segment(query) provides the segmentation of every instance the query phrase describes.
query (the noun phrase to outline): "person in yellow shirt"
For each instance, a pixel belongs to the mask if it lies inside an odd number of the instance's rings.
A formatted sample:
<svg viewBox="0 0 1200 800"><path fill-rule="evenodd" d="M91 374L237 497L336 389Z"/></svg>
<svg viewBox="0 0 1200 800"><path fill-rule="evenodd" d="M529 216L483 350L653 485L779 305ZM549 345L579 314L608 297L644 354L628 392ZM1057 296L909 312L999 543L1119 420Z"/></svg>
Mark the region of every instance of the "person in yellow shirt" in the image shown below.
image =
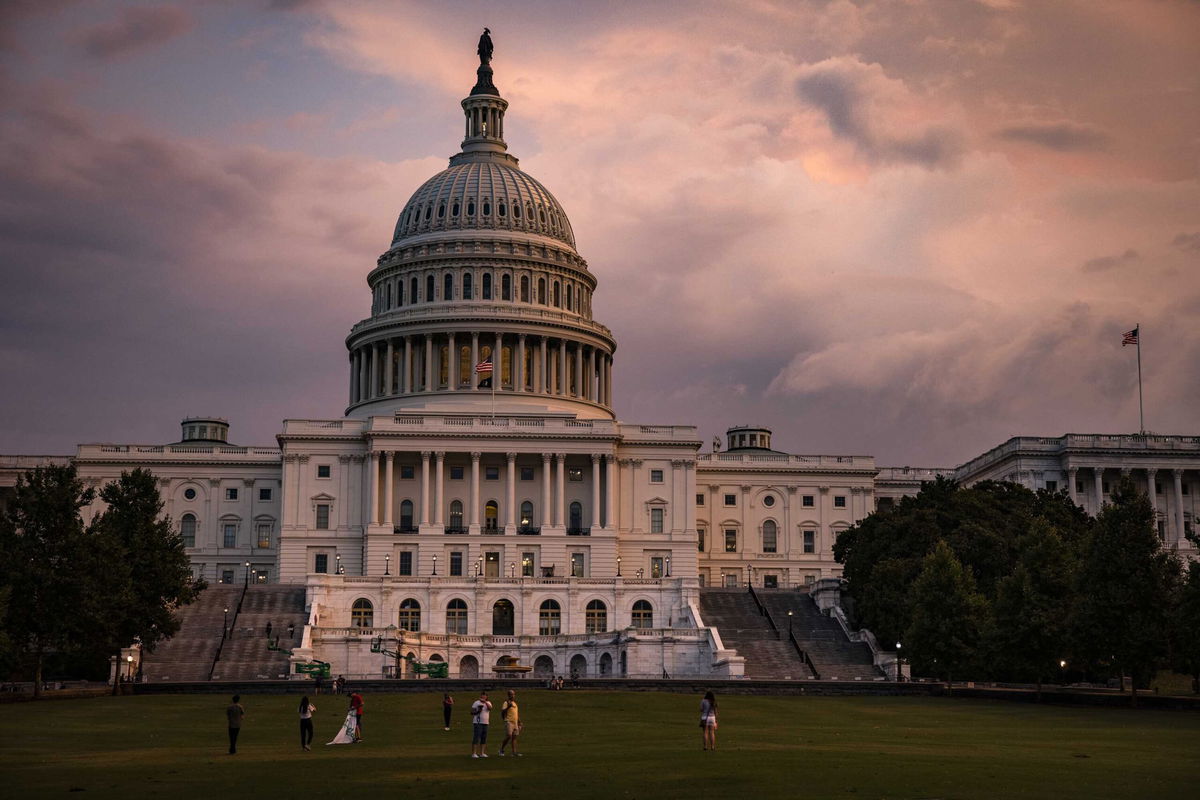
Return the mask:
<svg viewBox="0 0 1200 800"><path fill-rule="evenodd" d="M507 698L501 708L501 714L505 727L505 737L499 749L499 756L505 756L505 748L511 742L511 754L518 757L522 755L518 750L518 739L522 729L522 723L520 722L518 705L515 699L515 691L510 689L507 693Z"/></svg>

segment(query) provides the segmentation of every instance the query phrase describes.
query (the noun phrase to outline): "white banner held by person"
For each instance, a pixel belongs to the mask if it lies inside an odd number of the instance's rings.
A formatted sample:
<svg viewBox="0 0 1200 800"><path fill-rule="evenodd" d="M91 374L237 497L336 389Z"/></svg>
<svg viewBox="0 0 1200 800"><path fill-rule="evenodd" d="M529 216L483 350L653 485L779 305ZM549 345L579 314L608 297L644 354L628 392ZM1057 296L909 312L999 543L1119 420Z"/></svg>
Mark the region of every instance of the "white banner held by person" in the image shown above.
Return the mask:
<svg viewBox="0 0 1200 800"><path fill-rule="evenodd" d="M357 721L355 712L352 708L347 715L345 720L334 739L326 744L328 745L353 743L355 740Z"/></svg>

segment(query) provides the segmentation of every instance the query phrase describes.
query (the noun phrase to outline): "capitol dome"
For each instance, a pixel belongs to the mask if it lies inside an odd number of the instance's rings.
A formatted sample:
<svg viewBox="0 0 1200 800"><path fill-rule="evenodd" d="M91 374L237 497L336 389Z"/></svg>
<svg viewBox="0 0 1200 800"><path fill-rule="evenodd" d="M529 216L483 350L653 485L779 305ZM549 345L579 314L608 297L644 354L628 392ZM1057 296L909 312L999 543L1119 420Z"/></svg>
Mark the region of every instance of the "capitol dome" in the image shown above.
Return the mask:
<svg viewBox="0 0 1200 800"><path fill-rule="evenodd" d="M561 204L542 184L519 168L504 139L504 117L508 104L493 84L490 59L480 63L475 86L463 101L465 139L445 169L428 179L413 193L399 214L390 245L366 279L372 293L371 315L354 326L346 340L351 368L348 415L366 417L392 413L449 414L561 415L581 419L612 419L612 358L617 345L609 329L592 319L592 297L598 282L577 250L571 225Z"/></svg>
<svg viewBox="0 0 1200 800"><path fill-rule="evenodd" d="M557 199L539 182L517 167L509 164L470 160L453 165L429 179L412 195L399 216L393 238L393 247L407 239L431 232L487 229L537 234L560 241L574 249L575 242L568 219Z"/></svg>

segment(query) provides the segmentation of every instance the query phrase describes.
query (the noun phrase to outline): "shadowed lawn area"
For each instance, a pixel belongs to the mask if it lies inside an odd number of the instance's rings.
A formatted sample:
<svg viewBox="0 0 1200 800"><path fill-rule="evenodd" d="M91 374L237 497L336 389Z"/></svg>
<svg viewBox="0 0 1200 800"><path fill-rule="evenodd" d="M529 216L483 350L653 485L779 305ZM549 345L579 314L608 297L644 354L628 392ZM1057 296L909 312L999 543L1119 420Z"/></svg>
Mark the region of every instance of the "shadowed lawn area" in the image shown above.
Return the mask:
<svg viewBox="0 0 1200 800"><path fill-rule="evenodd" d="M236 757L226 755L225 696L173 696L112 698L0 705L0 793L7 797L129 797L388 798L508 797L541 798L772 797L808 800L831 798L1195 798L1200 777L1200 715L1178 712L1048 707L981 701L910 698L720 697L719 751L701 752L697 696L660 693L556 692L530 688L517 695L526 726L521 759L495 757L502 735L496 691L488 760L470 760L469 694L457 693L452 731L442 731L440 694L366 695L365 743L327 748L349 704L343 696L312 697L318 708L313 752L299 749L296 696L242 695L247 714Z"/></svg>

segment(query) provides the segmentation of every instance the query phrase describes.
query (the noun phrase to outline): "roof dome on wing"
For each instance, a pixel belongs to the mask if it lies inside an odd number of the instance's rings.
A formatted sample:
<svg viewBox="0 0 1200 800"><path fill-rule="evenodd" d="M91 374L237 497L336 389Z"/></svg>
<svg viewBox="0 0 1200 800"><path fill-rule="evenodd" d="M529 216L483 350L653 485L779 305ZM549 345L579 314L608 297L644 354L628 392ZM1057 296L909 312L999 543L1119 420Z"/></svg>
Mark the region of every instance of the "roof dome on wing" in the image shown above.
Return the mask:
<svg viewBox="0 0 1200 800"><path fill-rule="evenodd" d="M568 218L559 202L543 185L513 164L500 162L481 153L478 160L456 156L451 166L432 177L416 190L399 215L393 239L393 245L407 238L433 232L481 229L517 231L541 235L558 240L574 248L575 242Z"/></svg>

